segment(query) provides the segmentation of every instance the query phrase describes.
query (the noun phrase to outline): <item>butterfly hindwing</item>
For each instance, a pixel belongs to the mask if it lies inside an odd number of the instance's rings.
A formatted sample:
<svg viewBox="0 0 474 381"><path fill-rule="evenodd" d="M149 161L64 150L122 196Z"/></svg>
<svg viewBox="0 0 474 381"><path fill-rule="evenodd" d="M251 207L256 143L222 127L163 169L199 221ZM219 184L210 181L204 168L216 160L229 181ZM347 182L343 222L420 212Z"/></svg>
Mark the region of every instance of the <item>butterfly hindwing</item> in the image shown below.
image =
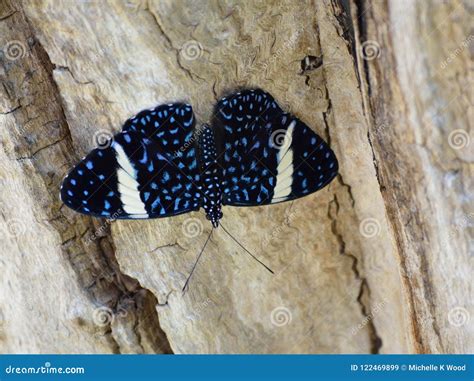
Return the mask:
<svg viewBox="0 0 474 381"><path fill-rule="evenodd" d="M102 217L127 218L153 218L171 216L199 209L200 203L200 194L196 185L199 180L196 152L192 136L194 121L190 107L185 105L165 105L156 108L156 119L160 119L156 127L154 115L150 115L150 120L145 116L155 111L149 109L137 115L141 127L137 130L132 118L126 123L122 132L116 135L107 147L95 149L74 168L65 179L61 191L61 199L70 207L81 213ZM163 130L170 141L163 144L163 136L156 136ZM181 124L184 119L191 121L187 127ZM177 114L181 117L171 120L173 114ZM141 118L145 118L146 123L142 125ZM187 114L182 111L189 107ZM169 120L163 120L166 114Z"/></svg>
<svg viewBox="0 0 474 381"><path fill-rule="evenodd" d="M274 145L277 152L277 169L274 173L275 181L271 203L286 201L301 197L319 190L331 182L337 174L338 168L338 163L334 153L323 139L302 122L290 114L282 114L269 122L272 133L269 139L270 145Z"/></svg>
<svg viewBox="0 0 474 381"><path fill-rule="evenodd" d="M258 104L258 96L250 99L256 99L258 106L250 106L247 101L248 97L233 97L238 100L232 109L240 110L239 98L245 105L242 110L256 110L252 118L245 122L238 121L230 109L226 110L228 118L224 120L218 116L217 130L220 136L220 150L219 161L223 169L223 204L239 206L251 206L282 202L301 197L319 190L331 181L337 175L338 165L334 153L324 141L306 125L291 114L283 113L278 105L273 107L274 100L268 94L265 98L267 106Z"/></svg>

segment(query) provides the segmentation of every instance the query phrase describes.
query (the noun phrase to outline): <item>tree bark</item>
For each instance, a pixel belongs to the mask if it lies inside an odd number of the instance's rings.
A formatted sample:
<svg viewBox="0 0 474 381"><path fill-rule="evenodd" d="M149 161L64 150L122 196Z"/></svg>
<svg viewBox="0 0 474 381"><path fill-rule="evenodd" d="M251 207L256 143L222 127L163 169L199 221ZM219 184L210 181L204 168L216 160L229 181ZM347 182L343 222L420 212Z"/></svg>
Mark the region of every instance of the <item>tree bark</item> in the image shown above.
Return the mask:
<svg viewBox="0 0 474 381"><path fill-rule="evenodd" d="M168 1L76 2L45 0L17 2L0 0L1 62L0 130L0 227L3 232L0 248L0 351L6 353L464 353L474 350L472 264L473 190L472 111L472 42L467 3L398 1L374 2L305 1L203 2ZM340 173L330 186L317 193L289 203L251 208L224 208L224 224L247 247L276 272L272 277L223 232L216 230L194 274L187 294L180 291L211 227L202 212L149 221L107 221L82 216L66 208L57 197L63 176L105 135L118 132L125 120L140 110L171 101L191 102L200 124L210 120L214 103L227 92L242 87L260 87L271 93L283 108L296 115L330 143L340 162Z"/></svg>

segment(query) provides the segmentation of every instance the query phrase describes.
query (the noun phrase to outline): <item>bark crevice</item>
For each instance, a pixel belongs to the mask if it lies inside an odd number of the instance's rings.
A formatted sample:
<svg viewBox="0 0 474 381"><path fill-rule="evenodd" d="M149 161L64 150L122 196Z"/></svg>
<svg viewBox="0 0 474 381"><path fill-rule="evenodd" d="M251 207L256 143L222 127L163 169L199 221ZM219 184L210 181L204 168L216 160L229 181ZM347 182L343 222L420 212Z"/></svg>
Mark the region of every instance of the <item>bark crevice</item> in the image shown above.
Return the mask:
<svg viewBox="0 0 474 381"><path fill-rule="evenodd" d="M365 300L370 298L370 289L366 278L361 275L358 266L359 259L350 252L346 250L346 243L343 234L339 231L338 224L338 214L340 209L340 205L336 193L328 206L328 217L331 222L331 230L337 241L339 246L339 255L348 257L352 261L351 270L355 278L359 284L359 291L357 297L357 302L359 305L361 313L367 323L370 336L371 348L371 354L379 354L382 346L382 340L377 331L374 321L374 314L370 312L370 308Z"/></svg>

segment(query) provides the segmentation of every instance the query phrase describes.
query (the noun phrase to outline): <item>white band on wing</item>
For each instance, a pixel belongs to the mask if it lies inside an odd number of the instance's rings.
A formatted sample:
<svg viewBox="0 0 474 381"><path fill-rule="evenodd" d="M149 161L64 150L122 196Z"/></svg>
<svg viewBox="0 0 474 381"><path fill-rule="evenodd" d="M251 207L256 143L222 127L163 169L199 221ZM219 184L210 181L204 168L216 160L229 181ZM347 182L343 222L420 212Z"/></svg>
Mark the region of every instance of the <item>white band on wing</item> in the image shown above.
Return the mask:
<svg viewBox="0 0 474 381"><path fill-rule="evenodd" d="M283 141L287 142L281 146L277 156L278 161L276 183L275 187L273 191L274 193L272 201L281 201L290 195L292 190L293 174L294 169L293 166L293 160L292 137L294 128L296 124L294 120L288 127Z"/></svg>
<svg viewBox="0 0 474 381"><path fill-rule="evenodd" d="M114 141L112 146L116 153L116 159L120 167L117 169L118 189L123 207L124 211L128 214L133 215L148 216L145 206L140 197L140 193L138 189L139 184L136 180L136 172L122 146Z"/></svg>

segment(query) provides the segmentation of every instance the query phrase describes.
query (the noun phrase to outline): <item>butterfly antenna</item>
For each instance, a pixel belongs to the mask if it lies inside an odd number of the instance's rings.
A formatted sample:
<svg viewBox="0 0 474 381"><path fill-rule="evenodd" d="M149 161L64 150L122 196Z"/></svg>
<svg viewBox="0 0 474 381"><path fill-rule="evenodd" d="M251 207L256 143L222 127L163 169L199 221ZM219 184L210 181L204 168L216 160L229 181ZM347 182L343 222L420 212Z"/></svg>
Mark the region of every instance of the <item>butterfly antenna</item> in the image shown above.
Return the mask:
<svg viewBox="0 0 474 381"><path fill-rule="evenodd" d="M274 272L266 265L261 261L241 244L225 227L221 224L220 225L225 232L243 249L254 259L263 266L271 273L274 274Z"/></svg>
<svg viewBox="0 0 474 381"><path fill-rule="evenodd" d="M211 236L214 229L213 227L208 237L195 262L182 290L183 294L186 292L189 282L200 259L203 253L205 248L206 248L207 244L211 237Z"/></svg>

